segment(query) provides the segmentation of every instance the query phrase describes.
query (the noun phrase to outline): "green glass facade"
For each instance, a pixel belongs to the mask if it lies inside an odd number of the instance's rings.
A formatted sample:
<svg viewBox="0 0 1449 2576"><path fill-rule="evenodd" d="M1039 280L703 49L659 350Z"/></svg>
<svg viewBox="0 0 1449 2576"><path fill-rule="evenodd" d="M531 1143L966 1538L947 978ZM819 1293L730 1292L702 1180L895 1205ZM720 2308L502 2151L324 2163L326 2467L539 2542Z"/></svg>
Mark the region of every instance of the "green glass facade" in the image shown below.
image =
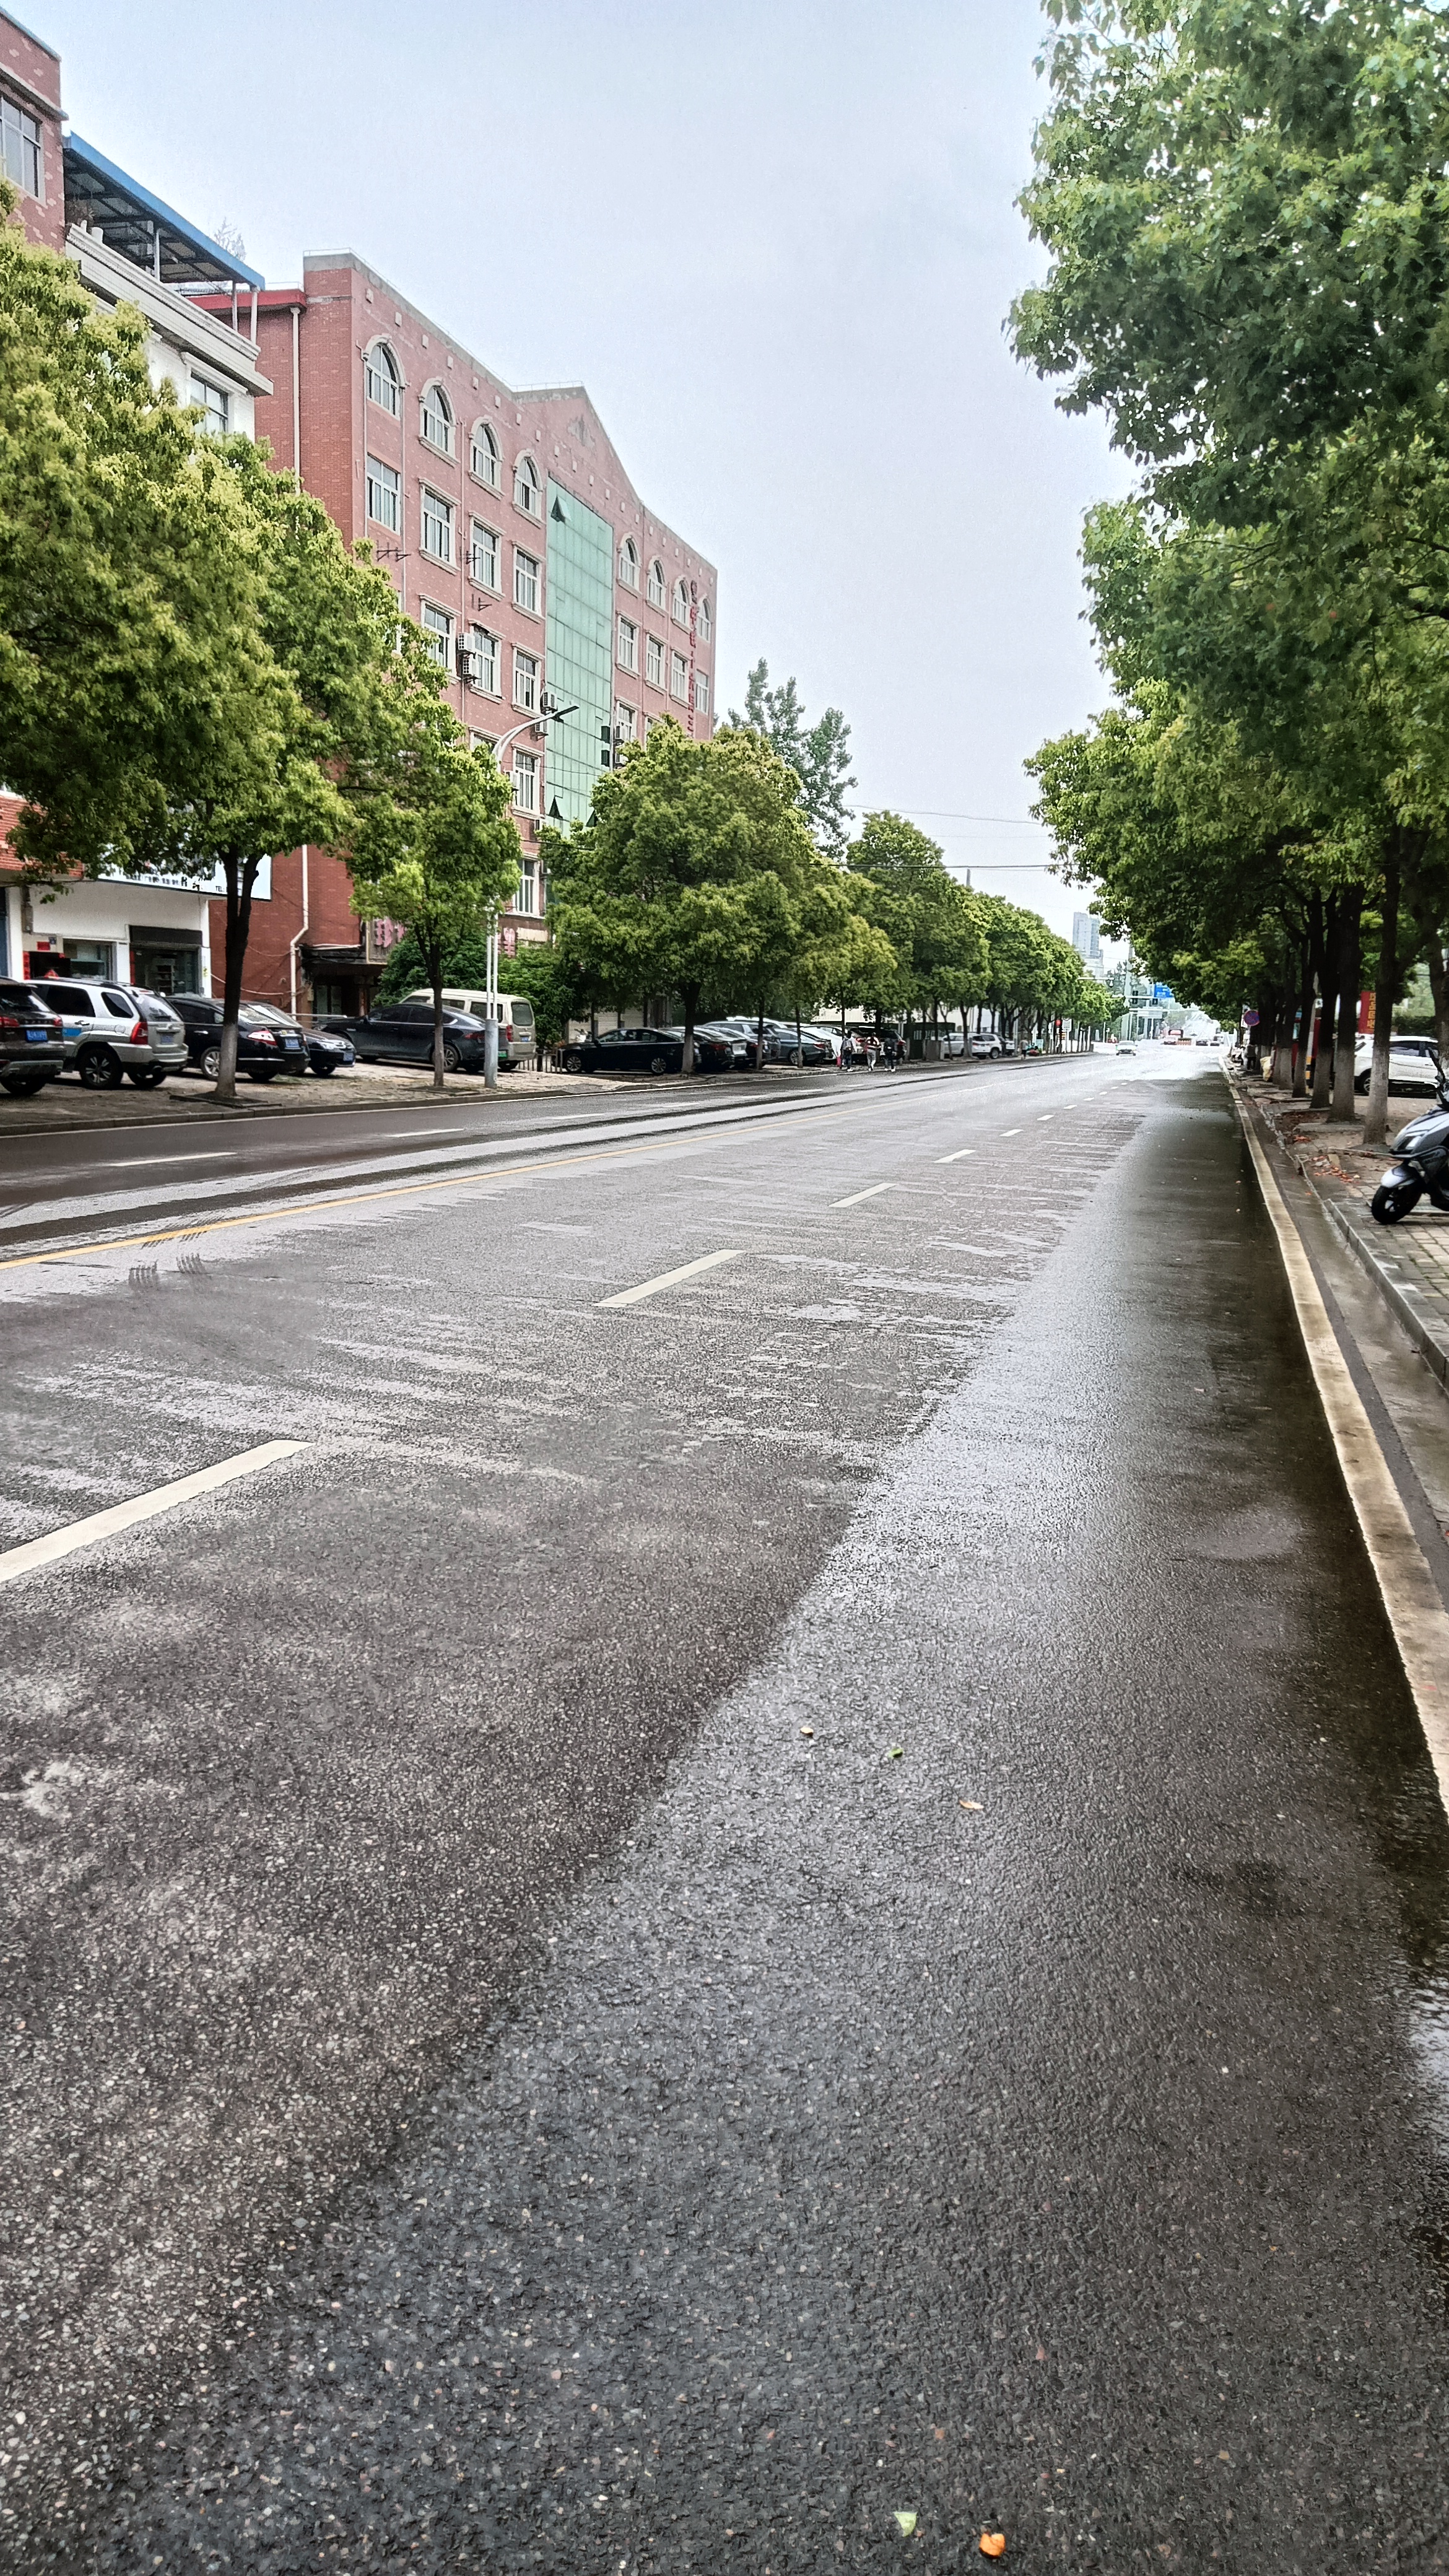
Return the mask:
<svg viewBox="0 0 1449 2576"><path fill-rule="evenodd" d="M578 711L548 728L545 809L548 818L566 824L587 816L594 782L607 763L612 711L613 529L600 515L550 480L547 487L546 685L555 700Z"/></svg>

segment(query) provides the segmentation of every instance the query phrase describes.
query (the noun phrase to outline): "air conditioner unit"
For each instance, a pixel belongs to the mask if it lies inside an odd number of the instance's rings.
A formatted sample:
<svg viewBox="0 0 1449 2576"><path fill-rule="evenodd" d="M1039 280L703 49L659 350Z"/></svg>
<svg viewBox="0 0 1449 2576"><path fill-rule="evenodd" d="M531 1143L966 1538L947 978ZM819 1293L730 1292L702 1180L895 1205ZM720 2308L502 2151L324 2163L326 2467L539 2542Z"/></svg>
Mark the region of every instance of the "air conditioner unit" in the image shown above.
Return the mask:
<svg viewBox="0 0 1449 2576"><path fill-rule="evenodd" d="M456 661L458 676L470 684L476 684L480 676L480 657L473 648L460 642L456 649Z"/></svg>

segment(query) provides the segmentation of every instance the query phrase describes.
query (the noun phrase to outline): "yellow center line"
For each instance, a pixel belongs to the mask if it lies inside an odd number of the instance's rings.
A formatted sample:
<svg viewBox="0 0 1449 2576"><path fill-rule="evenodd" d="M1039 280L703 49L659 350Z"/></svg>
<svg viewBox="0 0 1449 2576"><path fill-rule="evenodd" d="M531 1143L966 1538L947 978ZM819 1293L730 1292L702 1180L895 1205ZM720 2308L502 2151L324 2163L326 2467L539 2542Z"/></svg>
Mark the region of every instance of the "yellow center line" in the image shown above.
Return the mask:
<svg viewBox="0 0 1449 2576"><path fill-rule="evenodd" d="M323 1199L317 1199L121 1238L112 1238L0 1259L0 1271L74 1260L109 1252L146 1248L238 1228L462 1186L489 1184L501 1180L667 1151L709 1140L709 1132L695 1130L652 1141L563 1155L548 1160L447 1175ZM804 1112L805 1116L815 1119L862 1114L854 1111ZM729 1130L731 1137L757 1130L735 1126Z"/></svg>

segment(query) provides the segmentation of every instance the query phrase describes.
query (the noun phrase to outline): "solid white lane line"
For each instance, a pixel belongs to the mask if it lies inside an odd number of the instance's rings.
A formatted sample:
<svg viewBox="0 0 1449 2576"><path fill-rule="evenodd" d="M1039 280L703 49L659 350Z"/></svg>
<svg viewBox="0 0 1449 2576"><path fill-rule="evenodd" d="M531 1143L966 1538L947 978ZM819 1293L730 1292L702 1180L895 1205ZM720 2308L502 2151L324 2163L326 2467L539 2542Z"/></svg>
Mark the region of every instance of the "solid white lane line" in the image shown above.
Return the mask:
<svg viewBox="0 0 1449 2576"><path fill-rule="evenodd" d="M1274 1227L1307 1352L1349 1495L1359 1522L1434 1767L1441 1799L1449 1811L1449 1617L1331 1325L1312 1267L1263 1149L1245 1114L1239 1114L1267 1209Z"/></svg>
<svg viewBox="0 0 1449 2576"><path fill-rule="evenodd" d="M215 1159L236 1159L238 1149L210 1149L193 1154L152 1156L113 1161L101 1167L107 1170L150 1167L162 1164L189 1164L193 1161Z"/></svg>
<svg viewBox="0 0 1449 2576"><path fill-rule="evenodd" d="M739 1249L718 1251L671 1270L635 1287L598 1301L598 1309L621 1308L635 1304L671 1286L741 1257Z"/></svg>
<svg viewBox="0 0 1449 2576"><path fill-rule="evenodd" d="M881 1183L864 1189L831 1204L838 1208L848 1207L892 1189L896 1185L888 1183Z"/></svg>
<svg viewBox="0 0 1449 2576"><path fill-rule="evenodd" d="M0 1554L0 1581L7 1581L117 1533L219 1487L298 1453L305 1445L297 1441L275 1440L182 1478L144 1495L69 1525Z"/></svg>
<svg viewBox="0 0 1449 2576"><path fill-rule="evenodd" d="M948 1164L960 1159L969 1157L975 1153L976 1149L965 1148L943 1157L937 1158L940 1164Z"/></svg>
<svg viewBox="0 0 1449 2576"><path fill-rule="evenodd" d="M1015 1127L1009 1130L1002 1131L1004 1139L1018 1135L1021 1131L1020 1127Z"/></svg>

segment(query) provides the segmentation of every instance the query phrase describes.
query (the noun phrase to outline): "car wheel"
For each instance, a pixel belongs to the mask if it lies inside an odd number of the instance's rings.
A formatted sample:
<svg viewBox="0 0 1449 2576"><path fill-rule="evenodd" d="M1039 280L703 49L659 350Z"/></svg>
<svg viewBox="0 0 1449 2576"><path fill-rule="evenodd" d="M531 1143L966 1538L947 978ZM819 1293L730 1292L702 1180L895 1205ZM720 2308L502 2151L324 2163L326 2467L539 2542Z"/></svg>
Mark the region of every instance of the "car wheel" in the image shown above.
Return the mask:
<svg viewBox="0 0 1449 2576"><path fill-rule="evenodd" d="M212 1044L204 1050L199 1060L200 1070L206 1079L213 1081L219 1079L220 1067L220 1050L218 1045Z"/></svg>
<svg viewBox="0 0 1449 2576"><path fill-rule="evenodd" d="M271 1082L275 1076L275 1068L261 1068L257 1069L249 1069L249 1077L252 1082L265 1085Z"/></svg>
<svg viewBox="0 0 1449 2576"><path fill-rule="evenodd" d="M1371 1078L1368 1072L1355 1077L1354 1091L1361 1095L1365 1095L1369 1092Z"/></svg>
<svg viewBox="0 0 1449 2576"><path fill-rule="evenodd" d="M584 1070L583 1057L576 1048L566 1053L564 1059L564 1068L568 1073L578 1074Z"/></svg>
<svg viewBox="0 0 1449 2576"><path fill-rule="evenodd" d="M3 1087L11 1096L21 1098L33 1096L43 1088L48 1076L43 1073L17 1073L3 1077Z"/></svg>
<svg viewBox="0 0 1449 2576"><path fill-rule="evenodd" d="M662 1055L654 1055L649 1062L649 1071L655 1075L662 1075L667 1073L670 1069L669 1059Z"/></svg>
<svg viewBox="0 0 1449 2576"><path fill-rule="evenodd" d="M458 1049L453 1045L449 1044L444 1046L443 1059L445 1071L456 1074L461 1069L461 1060Z"/></svg>
<svg viewBox="0 0 1449 2576"><path fill-rule="evenodd" d="M83 1086L95 1089L112 1089L120 1086L123 1079L123 1068L118 1057L110 1047L101 1045L84 1048L77 1061L77 1067Z"/></svg>
<svg viewBox="0 0 1449 2576"><path fill-rule="evenodd" d="M323 1078L330 1077L337 1069L335 1059L326 1058L312 1063L311 1068L313 1073Z"/></svg>
<svg viewBox="0 0 1449 2576"><path fill-rule="evenodd" d="M151 1066L138 1069L128 1069L128 1078L137 1087L145 1089L157 1087L166 1079L166 1071L164 1067Z"/></svg>

